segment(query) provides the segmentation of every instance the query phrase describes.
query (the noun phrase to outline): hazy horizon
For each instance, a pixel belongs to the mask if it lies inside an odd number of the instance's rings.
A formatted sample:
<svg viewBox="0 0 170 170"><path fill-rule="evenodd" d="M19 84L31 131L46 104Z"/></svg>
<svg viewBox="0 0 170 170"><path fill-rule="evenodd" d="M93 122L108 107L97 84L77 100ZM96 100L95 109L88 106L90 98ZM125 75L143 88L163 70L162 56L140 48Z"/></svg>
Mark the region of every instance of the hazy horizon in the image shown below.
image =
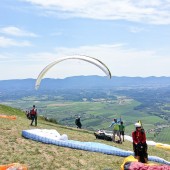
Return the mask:
<svg viewBox="0 0 170 170"><path fill-rule="evenodd" d="M104 78L108 79L107 76L92 75L76 75L78 76L73 76L61 78L48 78L46 77L42 79L47 79L62 80L71 78L80 77L91 77L95 76L100 77L106 77ZM133 76L112 76L113 79L114 77L117 78L144 78L142 79L149 78L170 78L170 76L151 76L145 77L137 76L131 77ZM22 78L20 79L8 79L0 80L1 81L16 80L28 80L29 79L36 80L36 78Z"/></svg>

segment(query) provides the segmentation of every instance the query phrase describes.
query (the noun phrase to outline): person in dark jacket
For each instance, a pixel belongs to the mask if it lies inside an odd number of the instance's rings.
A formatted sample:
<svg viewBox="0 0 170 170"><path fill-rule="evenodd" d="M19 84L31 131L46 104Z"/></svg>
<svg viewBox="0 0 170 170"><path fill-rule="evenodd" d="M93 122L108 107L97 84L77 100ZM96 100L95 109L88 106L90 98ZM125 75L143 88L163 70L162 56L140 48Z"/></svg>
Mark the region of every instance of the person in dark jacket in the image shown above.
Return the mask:
<svg viewBox="0 0 170 170"><path fill-rule="evenodd" d="M30 125L33 126L33 122L35 121L35 126L37 126L37 108L36 110L35 105L33 105L33 107L30 111L31 116L31 120L32 120Z"/></svg>
<svg viewBox="0 0 170 170"><path fill-rule="evenodd" d="M80 116L78 116L75 121L75 123L77 127L77 128L81 129L82 125L80 120Z"/></svg>
<svg viewBox="0 0 170 170"><path fill-rule="evenodd" d="M145 163L147 163L148 159L147 149L146 136L144 129L143 130L140 123L135 123L136 130L132 132L133 145L134 155L136 159L140 162Z"/></svg>

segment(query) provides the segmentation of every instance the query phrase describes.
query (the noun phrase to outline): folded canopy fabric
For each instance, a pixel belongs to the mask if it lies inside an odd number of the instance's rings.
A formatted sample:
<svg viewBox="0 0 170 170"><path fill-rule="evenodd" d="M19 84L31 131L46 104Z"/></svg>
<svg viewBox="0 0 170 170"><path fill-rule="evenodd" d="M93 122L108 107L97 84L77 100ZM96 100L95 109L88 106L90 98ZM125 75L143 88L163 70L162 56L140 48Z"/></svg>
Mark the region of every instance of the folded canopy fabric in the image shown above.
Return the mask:
<svg viewBox="0 0 170 170"><path fill-rule="evenodd" d="M4 118L14 120L16 120L16 116L3 115L0 115L0 118Z"/></svg>
<svg viewBox="0 0 170 170"><path fill-rule="evenodd" d="M125 158L123 164L121 166L121 170L138 170L136 169L145 170L170 170L170 166L168 165L164 165L149 163L145 164L140 162L132 156L129 156Z"/></svg>
<svg viewBox="0 0 170 170"><path fill-rule="evenodd" d="M48 144L52 144L64 147L67 147L76 149L89 151L94 152L98 152L106 154L119 156L126 157L134 154L133 153L132 151L126 151L122 149L117 148L112 146L100 143L94 142L83 142L79 141L69 140L68 139L67 135L59 135L58 131L57 133L57 130L55 134L55 130L39 129L32 129L30 130L23 130L22 132L22 136L26 138L41 142ZM155 156L148 156L148 158L151 162L152 161L164 164L170 165L170 162L167 161L159 157Z"/></svg>
<svg viewBox="0 0 170 170"><path fill-rule="evenodd" d="M0 165L0 170L28 170L27 166L19 163L12 163L10 164L4 165Z"/></svg>

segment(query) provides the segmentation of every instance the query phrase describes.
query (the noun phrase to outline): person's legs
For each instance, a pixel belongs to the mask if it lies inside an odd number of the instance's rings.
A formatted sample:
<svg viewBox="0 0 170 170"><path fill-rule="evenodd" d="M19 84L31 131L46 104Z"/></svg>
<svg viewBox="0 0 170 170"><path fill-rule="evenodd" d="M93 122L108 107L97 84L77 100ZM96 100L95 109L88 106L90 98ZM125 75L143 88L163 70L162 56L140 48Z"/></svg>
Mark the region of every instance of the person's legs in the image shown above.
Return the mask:
<svg viewBox="0 0 170 170"><path fill-rule="evenodd" d="M33 114L31 117L32 120L30 125L32 126L34 121L35 117Z"/></svg>
<svg viewBox="0 0 170 170"><path fill-rule="evenodd" d="M122 142L121 138L120 131L117 131L117 135L119 138L120 142Z"/></svg>
<svg viewBox="0 0 170 170"><path fill-rule="evenodd" d="M147 148L147 144L139 144L136 148L136 153L138 161L143 163L147 163L148 161Z"/></svg>
<svg viewBox="0 0 170 170"><path fill-rule="evenodd" d="M113 132L112 141L115 142L115 130L113 130Z"/></svg>
<svg viewBox="0 0 170 170"><path fill-rule="evenodd" d="M37 116L35 116L35 126L37 126Z"/></svg>
<svg viewBox="0 0 170 170"><path fill-rule="evenodd" d="M123 141L124 143L124 131L122 131L122 135Z"/></svg>
<svg viewBox="0 0 170 170"><path fill-rule="evenodd" d="M77 128L81 129L80 128L80 123L77 123Z"/></svg>
<svg viewBox="0 0 170 170"><path fill-rule="evenodd" d="M144 160L145 162L143 163L147 163L148 161L147 157L146 159L145 157Z"/></svg>
<svg viewBox="0 0 170 170"><path fill-rule="evenodd" d="M147 148L147 144L146 143L144 144L143 145L144 154L143 152L144 156L144 160L146 164L148 161L148 157Z"/></svg>
<svg viewBox="0 0 170 170"><path fill-rule="evenodd" d="M120 133L120 136L122 136L122 131L118 132Z"/></svg>
<svg viewBox="0 0 170 170"><path fill-rule="evenodd" d="M140 156L138 155L138 151L137 146L133 143L134 156L136 160L137 159L139 163L140 161Z"/></svg>
<svg viewBox="0 0 170 170"><path fill-rule="evenodd" d="M140 156L135 156L135 159L139 160L137 161L140 162Z"/></svg>

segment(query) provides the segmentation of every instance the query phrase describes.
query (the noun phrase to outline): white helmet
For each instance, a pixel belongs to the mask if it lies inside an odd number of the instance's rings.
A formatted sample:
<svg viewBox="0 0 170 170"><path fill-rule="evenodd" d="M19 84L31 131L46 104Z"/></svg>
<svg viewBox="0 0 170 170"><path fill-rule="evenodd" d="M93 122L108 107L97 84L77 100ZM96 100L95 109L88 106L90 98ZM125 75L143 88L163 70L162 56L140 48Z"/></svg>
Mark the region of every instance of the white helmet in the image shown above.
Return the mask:
<svg viewBox="0 0 170 170"><path fill-rule="evenodd" d="M141 124L139 123L135 123L135 127L138 128L136 127L141 127Z"/></svg>

